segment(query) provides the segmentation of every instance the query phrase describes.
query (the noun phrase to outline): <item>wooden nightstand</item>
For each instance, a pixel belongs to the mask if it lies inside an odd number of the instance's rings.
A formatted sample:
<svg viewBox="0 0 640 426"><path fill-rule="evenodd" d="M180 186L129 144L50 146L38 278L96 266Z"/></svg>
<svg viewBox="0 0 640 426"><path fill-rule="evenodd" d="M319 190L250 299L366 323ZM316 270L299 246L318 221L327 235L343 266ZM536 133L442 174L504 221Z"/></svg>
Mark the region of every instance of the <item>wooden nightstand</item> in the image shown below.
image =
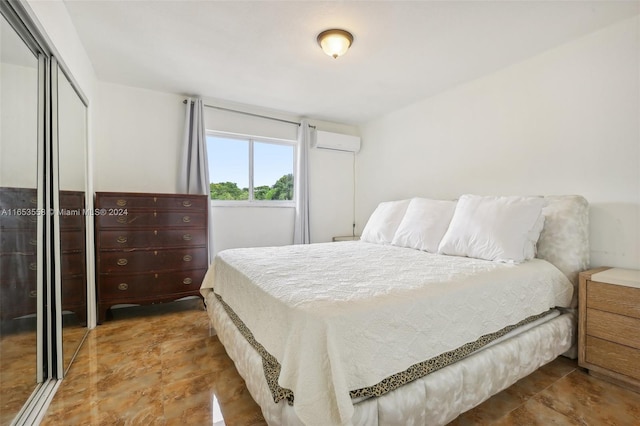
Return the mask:
<svg viewBox="0 0 640 426"><path fill-rule="evenodd" d="M600 268L580 273L579 285L579 365L590 370L590 374L618 384L636 391L640 391L640 271L614 268Z"/></svg>
<svg viewBox="0 0 640 426"><path fill-rule="evenodd" d="M333 242L350 241L358 241L360 238L360 236L334 236L332 239Z"/></svg>

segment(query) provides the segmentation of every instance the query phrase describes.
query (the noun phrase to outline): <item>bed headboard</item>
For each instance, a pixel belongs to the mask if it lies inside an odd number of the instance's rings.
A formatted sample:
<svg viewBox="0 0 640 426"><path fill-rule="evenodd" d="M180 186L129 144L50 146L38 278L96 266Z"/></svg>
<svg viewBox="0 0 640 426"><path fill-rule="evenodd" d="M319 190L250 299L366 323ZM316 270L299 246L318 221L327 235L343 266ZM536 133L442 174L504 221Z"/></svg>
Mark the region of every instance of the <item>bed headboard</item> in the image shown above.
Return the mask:
<svg viewBox="0 0 640 426"><path fill-rule="evenodd" d="M585 197L574 195L566 195L564 196L544 196L547 203L542 212L545 217L544 227L537 244L537 257L548 261L553 264L566 275L573 284L577 287L579 272L589 269L589 258L590 254L589 241L589 205Z"/></svg>

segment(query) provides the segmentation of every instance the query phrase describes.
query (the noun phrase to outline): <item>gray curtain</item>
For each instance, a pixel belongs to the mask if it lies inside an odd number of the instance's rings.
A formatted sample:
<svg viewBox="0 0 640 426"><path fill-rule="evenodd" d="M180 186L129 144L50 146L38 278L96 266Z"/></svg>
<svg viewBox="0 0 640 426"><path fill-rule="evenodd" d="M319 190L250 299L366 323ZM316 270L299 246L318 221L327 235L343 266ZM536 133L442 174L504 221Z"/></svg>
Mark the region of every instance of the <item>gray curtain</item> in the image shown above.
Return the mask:
<svg viewBox="0 0 640 426"><path fill-rule="evenodd" d="M204 120L204 105L202 99L197 99L193 100L189 98L186 103L185 116L185 129L183 143L182 169L179 177L178 188L179 192L189 194L203 194L209 196L210 188L205 125ZM213 257L213 228L211 202L207 202L208 228L208 240L209 262L211 264Z"/></svg>
<svg viewBox="0 0 640 426"><path fill-rule="evenodd" d="M295 177L295 195L296 207L294 229L294 244L308 244L312 241L310 237L309 212L310 208L309 195L309 151L312 139L315 137L315 130L310 127L307 120L302 120L298 130L297 167Z"/></svg>

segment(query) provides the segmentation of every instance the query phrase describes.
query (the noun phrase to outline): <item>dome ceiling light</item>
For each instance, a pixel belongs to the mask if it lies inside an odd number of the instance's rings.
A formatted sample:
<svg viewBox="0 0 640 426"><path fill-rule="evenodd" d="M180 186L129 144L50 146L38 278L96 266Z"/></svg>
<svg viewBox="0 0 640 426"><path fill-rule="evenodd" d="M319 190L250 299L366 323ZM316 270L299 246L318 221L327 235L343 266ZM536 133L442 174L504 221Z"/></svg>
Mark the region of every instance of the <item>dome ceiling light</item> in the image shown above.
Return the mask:
<svg viewBox="0 0 640 426"><path fill-rule="evenodd" d="M335 59L345 54L353 42L353 35L347 31L340 29L331 29L321 32L317 37L317 42L325 53Z"/></svg>

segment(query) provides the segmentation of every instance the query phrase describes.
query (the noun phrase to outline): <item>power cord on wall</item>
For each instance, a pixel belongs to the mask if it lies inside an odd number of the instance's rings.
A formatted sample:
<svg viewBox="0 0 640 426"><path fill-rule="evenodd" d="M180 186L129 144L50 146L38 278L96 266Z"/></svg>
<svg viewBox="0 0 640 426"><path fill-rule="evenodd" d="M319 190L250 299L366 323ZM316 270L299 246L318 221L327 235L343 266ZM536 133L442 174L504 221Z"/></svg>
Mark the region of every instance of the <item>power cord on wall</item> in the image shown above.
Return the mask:
<svg viewBox="0 0 640 426"><path fill-rule="evenodd" d="M355 152L351 155L353 155L353 176L352 180L353 184L353 200L352 211L353 215L352 232L352 237L355 238L356 233L356 165L355 158L356 154Z"/></svg>

